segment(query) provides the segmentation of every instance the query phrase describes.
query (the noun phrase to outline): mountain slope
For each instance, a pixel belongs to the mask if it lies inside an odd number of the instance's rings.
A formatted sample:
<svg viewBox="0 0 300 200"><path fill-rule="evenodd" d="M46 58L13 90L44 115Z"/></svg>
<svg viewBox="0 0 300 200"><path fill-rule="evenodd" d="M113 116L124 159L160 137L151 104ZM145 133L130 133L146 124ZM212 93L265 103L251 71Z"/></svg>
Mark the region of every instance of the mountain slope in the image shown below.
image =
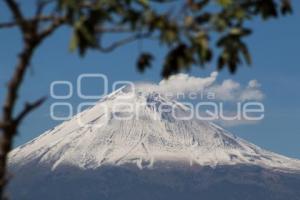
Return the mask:
<svg viewBox="0 0 300 200"><path fill-rule="evenodd" d="M141 193L134 199L153 199L154 193L156 199L184 199L192 199L201 194L210 199L216 198L214 191L232 187L236 188L237 199L261 199L251 197L251 190L258 190L262 199L271 199L270 194L277 192L294 198L300 193L295 193L300 188L293 183L299 184L300 161L264 150L244 140L234 136L223 129L211 123L195 119L187 120L178 120L189 115L190 110L180 103L165 98L154 92L142 93L143 89L132 90L128 88L121 89L105 97L94 106L80 113L70 120L65 122L26 144L17 148L10 153L9 158L10 169L16 176L13 180L9 190L15 199L39 199L49 192L52 199L72 199L74 195L83 199L98 199L97 196L106 199L133 199L130 193L136 190ZM227 189L228 199L235 199L231 189ZM127 109L134 106L134 111ZM35 187L42 188L36 191ZM249 177L247 180L241 177Z"/></svg>

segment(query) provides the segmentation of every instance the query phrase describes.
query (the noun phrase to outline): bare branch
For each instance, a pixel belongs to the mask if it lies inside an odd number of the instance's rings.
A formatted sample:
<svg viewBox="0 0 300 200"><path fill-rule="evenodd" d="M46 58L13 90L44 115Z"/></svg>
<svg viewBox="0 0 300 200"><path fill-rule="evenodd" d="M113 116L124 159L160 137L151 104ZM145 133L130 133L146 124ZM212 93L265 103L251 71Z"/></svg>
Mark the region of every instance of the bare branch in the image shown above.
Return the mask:
<svg viewBox="0 0 300 200"><path fill-rule="evenodd" d="M0 29L7 28L11 28L16 26L18 24L15 22L2 22L4 23L0 23Z"/></svg>
<svg viewBox="0 0 300 200"><path fill-rule="evenodd" d="M38 18L41 14L46 6L51 3L57 1L55 0L38 0L37 5L36 14L35 12L35 17Z"/></svg>
<svg viewBox="0 0 300 200"><path fill-rule="evenodd" d="M26 40L24 45L25 45L19 57L18 63L15 70L13 75L8 84L7 92L3 108L3 116L1 120L1 132L2 136L0 146L0 198L3 199L3 194L4 188L7 182L6 170L7 158L8 154L12 147L13 137L17 134L18 125L13 117L14 110L16 103L18 97L19 89L22 83L27 70L30 64L31 59L35 49L41 40L33 40L35 34L30 32L29 33L34 34L29 36L30 40ZM30 111L37 106L42 103L38 101L35 105L29 106L29 110L25 112L20 114L17 121L21 121L23 117ZM23 35L28 33L26 31L22 31Z"/></svg>
<svg viewBox="0 0 300 200"><path fill-rule="evenodd" d="M32 111L44 103L46 99L46 97L43 97L39 99L34 102L30 103L25 103L25 105L23 109L17 116L14 121L15 121L16 125L19 125L26 116Z"/></svg>
<svg viewBox="0 0 300 200"><path fill-rule="evenodd" d="M47 5L55 1L53 0L40 0L37 2L37 6L35 16L33 20L33 22L36 28L38 29L39 23L41 20L42 15L43 11Z"/></svg>
<svg viewBox="0 0 300 200"><path fill-rule="evenodd" d="M18 95L17 94L20 86L23 80L25 72L29 65L31 57L32 57L33 51L35 47L31 45L27 44L24 49L20 55L19 60L19 62L13 75L13 76L8 85L8 90L6 98L4 107L3 109L4 121L11 121L12 119L12 115L16 100Z"/></svg>
<svg viewBox="0 0 300 200"><path fill-rule="evenodd" d="M128 33L133 31L129 28L121 27L96 27L96 32L101 33Z"/></svg>
<svg viewBox="0 0 300 200"><path fill-rule="evenodd" d="M18 127L14 121L13 116L14 109L15 107L19 89L21 85L25 75L25 73L29 65L34 49L36 46L32 44L26 44L22 52L19 57L19 60L13 75L8 85L7 93L4 104L3 109L3 117L1 123L1 131L2 135L0 146L1 149L0 154L0 198L3 199L3 194L4 188L7 182L6 172L7 156L12 147L13 137L15 136Z"/></svg>
<svg viewBox="0 0 300 200"><path fill-rule="evenodd" d="M146 38L150 37L152 33L142 33L144 34L139 33L141 34L136 34L132 36L125 38L121 40L117 41L106 47L99 46L98 48L101 52L108 53L123 45L136 41L140 39Z"/></svg>
<svg viewBox="0 0 300 200"><path fill-rule="evenodd" d="M67 21L67 17L66 16L64 17L55 18L52 23L53 24L51 24L44 30L39 34L39 38L42 39L43 39L49 35L53 33L54 30L65 23Z"/></svg>
<svg viewBox="0 0 300 200"><path fill-rule="evenodd" d="M24 20L23 16L19 7L19 6L15 0L5 0L6 3L12 12L15 20L17 24L19 24L21 28L22 29L24 30L25 29Z"/></svg>
<svg viewBox="0 0 300 200"><path fill-rule="evenodd" d="M5 0L5 1L13 13L15 18L17 21L21 21L23 20L23 16L19 8L19 5L14 1L16 0Z"/></svg>
<svg viewBox="0 0 300 200"><path fill-rule="evenodd" d="M27 21L29 23L33 22L33 21L37 20L41 22L46 22L51 21L57 18L58 18L58 17L50 15L48 16L42 16L31 18L24 20ZM3 28L12 28L18 26L18 23L15 21L11 21L13 22L6 22L0 23L0 29Z"/></svg>

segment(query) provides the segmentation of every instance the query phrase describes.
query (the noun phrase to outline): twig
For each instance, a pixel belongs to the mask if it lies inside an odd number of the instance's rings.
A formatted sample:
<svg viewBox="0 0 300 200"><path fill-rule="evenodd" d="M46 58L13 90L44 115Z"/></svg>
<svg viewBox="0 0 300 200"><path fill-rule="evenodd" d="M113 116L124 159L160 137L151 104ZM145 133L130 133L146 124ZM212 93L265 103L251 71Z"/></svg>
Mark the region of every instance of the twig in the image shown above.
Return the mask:
<svg viewBox="0 0 300 200"><path fill-rule="evenodd" d="M42 13L45 6L47 5L48 1L38 1L37 4L37 6L34 19L33 22L35 27L38 29L39 25L39 22L41 21L38 20Z"/></svg>
<svg viewBox="0 0 300 200"><path fill-rule="evenodd" d="M0 23L0 29L7 28L11 28L16 26L18 24L15 22L2 22L4 23Z"/></svg>
<svg viewBox="0 0 300 200"><path fill-rule="evenodd" d="M15 122L18 126L22 121L30 112L38 107L44 103L46 99L46 97L43 97L39 99L34 102L30 103L26 103L23 109L17 116L14 121L15 121Z"/></svg>
<svg viewBox="0 0 300 200"><path fill-rule="evenodd" d="M54 20L53 20L52 24L51 24L40 33L39 36L40 39L43 39L49 35L52 34L53 31L61 25L65 23L67 21L67 17L65 16L63 17L57 18Z"/></svg>
<svg viewBox="0 0 300 200"><path fill-rule="evenodd" d="M27 19L23 19L28 23L32 23L33 21L46 22L47 22L59 19L61 17L53 15L48 15L46 16L40 16ZM11 21L13 22L4 22L0 23L0 29L3 28L12 28L18 26L18 23L15 21Z"/></svg>
<svg viewBox="0 0 300 200"><path fill-rule="evenodd" d="M16 1L14 0L5 0L6 3L12 12L15 20L20 26L20 27L22 30L26 29L26 25L24 23L24 19L22 14Z"/></svg>
<svg viewBox="0 0 300 200"><path fill-rule="evenodd" d="M150 37L152 33L145 33L143 34L137 34L123 39L115 42L110 45L106 47L99 46L98 49L102 52L106 53L110 52L123 45L129 43L133 42L137 40Z"/></svg>

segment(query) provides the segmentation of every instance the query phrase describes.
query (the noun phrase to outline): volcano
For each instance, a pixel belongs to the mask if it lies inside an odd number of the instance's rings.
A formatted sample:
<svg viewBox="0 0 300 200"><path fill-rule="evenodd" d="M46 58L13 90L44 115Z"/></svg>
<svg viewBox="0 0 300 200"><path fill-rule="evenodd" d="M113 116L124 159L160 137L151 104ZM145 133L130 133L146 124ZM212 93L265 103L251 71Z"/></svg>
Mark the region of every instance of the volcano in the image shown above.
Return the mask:
<svg viewBox="0 0 300 200"><path fill-rule="evenodd" d="M152 200L215 200L219 199L226 200L269 200L300 200L300 161L265 150L230 133L213 123L195 118L187 119L191 111L188 107L153 91L148 91L139 86L134 90L128 87L124 87L106 96L92 106L74 116L71 120L66 121L29 142L13 150L9 155L9 169L13 176L6 192L11 199L34 200L72 199L131 200L139 199Z"/></svg>

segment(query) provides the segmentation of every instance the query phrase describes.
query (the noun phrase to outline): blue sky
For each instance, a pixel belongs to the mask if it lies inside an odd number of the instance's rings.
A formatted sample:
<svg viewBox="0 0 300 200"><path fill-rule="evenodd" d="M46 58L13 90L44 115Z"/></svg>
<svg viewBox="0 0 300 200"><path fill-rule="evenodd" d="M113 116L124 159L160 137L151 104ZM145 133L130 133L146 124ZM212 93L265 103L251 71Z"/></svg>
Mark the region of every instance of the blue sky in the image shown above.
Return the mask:
<svg viewBox="0 0 300 200"><path fill-rule="evenodd" d="M298 87L300 86L300 62L299 58L300 46L300 28L299 24L300 10L300 5L294 2L294 15L267 22L257 20L249 25L254 28L254 34L246 39L253 57L252 67L242 66L235 75L231 75L225 70L221 71L218 81L230 78L245 85L250 79L257 79L262 85L262 89L266 97L264 101L266 111L264 120L258 124L233 127L228 128L235 134L269 150L300 159L300 131L299 127L300 115L300 95ZM136 58L141 48L141 43L133 43L116 50L110 54L102 54L90 51L84 58L80 58L77 54L68 52L69 37L71 33L69 29L63 28L50 38L46 40L36 53L21 90L18 108L26 101L34 100L42 96L49 95L51 82L57 80L67 80L76 85L76 78L83 73L102 73L108 76L110 85L116 80L147 81L157 82L161 81L160 72L165 49L155 43L143 41L142 50L155 52L155 61L152 68L143 74L138 73L135 67ZM0 31L0 102L2 106L5 90L5 84L12 73L16 60L16 56L21 47L21 39L17 29ZM15 140L15 146L22 144L60 123L51 119L49 113L50 105L56 100L49 98L44 105L33 113L25 120L20 129L19 134ZM213 63L205 69L194 67L189 73L194 76L207 76L216 68ZM91 84L85 88L85 92L95 94L101 89L95 84ZM0 3L0 20L9 18L1 1ZM83 100L75 96L71 98L71 102L74 107ZM30 10L30 6L25 4L25 8Z"/></svg>

